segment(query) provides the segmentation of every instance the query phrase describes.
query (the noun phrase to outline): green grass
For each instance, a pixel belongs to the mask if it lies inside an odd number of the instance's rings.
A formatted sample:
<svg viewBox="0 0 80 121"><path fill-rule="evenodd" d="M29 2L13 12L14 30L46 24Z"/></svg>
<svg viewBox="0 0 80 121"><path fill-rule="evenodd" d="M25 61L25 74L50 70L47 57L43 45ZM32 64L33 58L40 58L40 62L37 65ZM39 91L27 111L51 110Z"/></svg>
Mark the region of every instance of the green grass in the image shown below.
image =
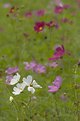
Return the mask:
<svg viewBox="0 0 80 121"><path fill-rule="evenodd" d="M56 16L52 13L51 9L48 10L50 10L50 14L45 15L42 17L38 17L34 16L33 15L31 19L24 17L24 13L27 11L31 10L31 11L39 9L47 9L49 2L48 0L34 0L36 1L30 0L15 0L10 3L13 5L19 7L19 15L17 19L16 20L6 16L9 10L10 9L3 8L2 6L6 1L6 0L2 0L1 2L0 0L0 28L4 31L0 32L0 121L79 121L78 116L78 109L80 113L80 111L79 104L76 104L80 97L80 89L75 90L74 86L74 82L79 83L80 83L80 70L78 67L75 75L73 69L73 68L75 64L77 64L80 58L80 26L80 18L79 9L76 4L74 0L66 0L68 1L62 0L67 4L71 4L71 9L67 10L64 11L62 15ZM5 76L6 78L5 72L6 68L16 66L16 65L19 67L21 76L24 77L30 74L34 77L32 78L35 79L43 88L38 90L38 88L34 95L37 99L29 101L31 94L27 91L27 87L20 95L16 96L12 94L12 92L13 86L6 85L5 82ZM25 71L23 62L28 61L36 60L39 63L44 64L48 62L48 58L52 56L53 52L53 47L58 44L64 44L65 49L71 52L71 56L67 55L65 55L62 62L62 66L59 67L55 69L49 68L46 74L41 75L31 71ZM37 34L34 30L33 28L36 21L49 21L54 19L57 19L59 23L60 27L60 30L52 29L51 33L50 30L46 28L44 32L42 33ZM53 80L54 80L57 75L61 75L63 79L63 83L61 88L56 94L52 94L48 92L48 85L51 85ZM73 24L64 24L60 22L60 19L64 17L66 17L73 21ZM67 102L61 101L60 97L64 92L67 94L68 98ZM9 98L11 96L15 97L12 103L10 103ZM29 35L28 37L24 37L22 33L28 33ZM74 16L71 15L72 12L76 12L76 15ZM64 37L64 41L63 42L62 37ZM7 0L7 3L11 1ZM46 37L47 35L47 39L43 39ZM63 68L61 71L61 67ZM75 76L77 76L76 80ZM58 115L56 114L59 113Z"/></svg>

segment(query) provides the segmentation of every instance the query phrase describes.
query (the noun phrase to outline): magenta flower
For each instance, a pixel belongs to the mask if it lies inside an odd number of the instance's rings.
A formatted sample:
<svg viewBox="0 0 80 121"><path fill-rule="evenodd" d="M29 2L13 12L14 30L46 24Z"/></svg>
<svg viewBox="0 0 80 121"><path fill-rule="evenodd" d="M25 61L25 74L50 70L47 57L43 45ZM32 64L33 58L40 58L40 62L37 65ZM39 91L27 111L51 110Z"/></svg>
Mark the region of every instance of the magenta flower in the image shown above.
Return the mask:
<svg viewBox="0 0 80 121"><path fill-rule="evenodd" d="M30 11L25 13L25 17L29 17L28 18L32 17L32 12Z"/></svg>
<svg viewBox="0 0 80 121"><path fill-rule="evenodd" d="M19 68L17 67L9 67L5 72L8 74L13 74L19 71Z"/></svg>
<svg viewBox="0 0 80 121"><path fill-rule="evenodd" d="M29 63L28 62L24 62L25 66L25 70L34 70L34 69L36 66L37 65L35 61L33 61Z"/></svg>
<svg viewBox="0 0 80 121"><path fill-rule="evenodd" d="M40 32L43 31L43 30L45 26L45 22L41 21L43 22L36 22L34 28L34 29L36 32Z"/></svg>
<svg viewBox="0 0 80 121"><path fill-rule="evenodd" d="M46 73L46 69L45 66L44 66L40 64L38 64L34 69L35 72L38 73L43 74L41 73Z"/></svg>
<svg viewBox="0 0 80 121"><path fill-rule="evenodd" d="M64 8L60 6L56 6L54 9L54 13L57 14L61 14L63 12Z"/></svg>
<svg viewBox="0 0 80 121"><path fill-rule="evenodd" d="M58 28L59 27L57 23L58 22L53 21L49 21L51 22L46 23L46 26L50 27L49 28L53 27Z"/></svg>
<svg viewBox="0 0 80 121"><path fill-rule="evenodd" d="M36 16L43 16L45 14L45 10L41 9L42 10L39 10L35 12Z"/></svg>
<svg viewBox="0 0 80 121"><path fill-rule="evenodd" d="M56 46L55 52L56 53L54 53L52 58L49 58L49 60L57 60L61 58L61 56L62 58L65 53L64 46L62 45L57 47Z"/></svg>
<svg viewBox="0 0 80 121"><path fill-rule="evenodd" d="M58 75L54 81L52 86L48 86L49 90L48 91L52 93L54 93L58 91L61 86L62 82L62 78L59 76Z"/></svg>

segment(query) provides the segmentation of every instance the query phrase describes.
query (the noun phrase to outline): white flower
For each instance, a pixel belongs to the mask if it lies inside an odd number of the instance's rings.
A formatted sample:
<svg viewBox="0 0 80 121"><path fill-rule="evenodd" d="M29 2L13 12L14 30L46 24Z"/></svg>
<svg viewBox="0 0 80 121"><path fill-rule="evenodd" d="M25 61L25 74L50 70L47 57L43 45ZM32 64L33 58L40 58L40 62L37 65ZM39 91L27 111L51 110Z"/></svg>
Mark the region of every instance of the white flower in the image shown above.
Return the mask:
<svg viewBox="0 0 80 121"><path fill-rule="evenodd" d="M17 83L16 87L13 88L13 92L11 92L15 95L18 95L23 91L26 86L24 82L22 83Z"/></svg>
<svg viewBox="0 0 80 121"><path fill-rule="evenodd" d="M20 76L17 72L16 75L14 75L10 82L10 85L14 85L15 84L19 81L20 77Z"/></svg>
<svg viewBox="0 0 80 121"><path fill-rule="evenodd" d="M10 95L9 101L12 102L13 101L13 97L11 96Z"/></svg>
<svg viewBox="0 0 80 121"><path fill-rule="evenodd" d="M29 91L33 94L35 92L35 88L42 88L40 85L39 86L35 80L32 80L32 76L30 75L28 75L27 78L23 78L23 82L24 82L27 87L28 85L28 91Z"/></svg>

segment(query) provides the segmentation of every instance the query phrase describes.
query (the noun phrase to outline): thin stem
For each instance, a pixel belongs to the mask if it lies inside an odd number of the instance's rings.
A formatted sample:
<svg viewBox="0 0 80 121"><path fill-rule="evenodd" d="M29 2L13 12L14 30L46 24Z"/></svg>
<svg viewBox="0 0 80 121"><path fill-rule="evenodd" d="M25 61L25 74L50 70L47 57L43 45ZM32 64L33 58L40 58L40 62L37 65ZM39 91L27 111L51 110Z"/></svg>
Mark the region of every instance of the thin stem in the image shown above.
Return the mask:
<svg viewBox="0 0 80 121"><path fill-rule="evenodd" d="M56 96L54 96L54 100L56 112L57 116L57 120L60 121L60 117L58 107L57 103Z"/></svg>

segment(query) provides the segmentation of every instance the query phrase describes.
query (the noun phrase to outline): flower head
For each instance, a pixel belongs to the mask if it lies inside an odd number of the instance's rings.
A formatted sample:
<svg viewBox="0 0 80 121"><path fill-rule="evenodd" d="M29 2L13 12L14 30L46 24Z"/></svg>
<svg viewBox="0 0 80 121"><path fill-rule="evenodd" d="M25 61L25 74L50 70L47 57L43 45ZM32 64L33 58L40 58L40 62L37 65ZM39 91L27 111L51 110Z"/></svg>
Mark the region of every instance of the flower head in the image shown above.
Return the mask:
<svg viewBox="0 0 80 121"><path fill-rule="evenodd" d="M62 8L63 4L61 0L54 0L54 1L57 6L61 6Z"/></svg>
<svg viewBox="0 0 80 121"><path fill-rule="evenodd" d="M9 67L5 72L8 74L13 74L19 71L18 67Z"/></svg>
<svg viewBox="0 0 80 121"><path fill-rule="evenodd" d="M35 66L36 68L37 63L34 61L30 62L31 63L27 62L24 62L25 66L25 70L34 70Z"/></svg>
<svg viewBox="0 0 80 121"><path fill-rule="evenodd" d="M41 9L35 12L36 16L43 16L45 14L45 10Z"/></svg>
<svg viewBox="0 0 80 121"><path fill-rule="evenodd" d="M49 21L51 22L46 23L46 26L50 27L49 28L53 27L58 28L59 27L57 23L58 22L53 21Z"/></svg>
<svg viewBox="0 0 80 121"><path fill-rule="evenodd" d="M30 75L28 75L27 78L23 78L23 83L24 81L27 87L28 85L28 91L29 91L33 94L35 92L35 88L42 88L40 85L39 86L35 80L32 80L32 76Z"/></svg>
<svg viewBox="0 0 80 121"><path fill-rule="evenodd" d="M44 66L40 64L38 64L34 69L35 72L38 73L45 73L46 71L46 70L45 66Z"/></svg>
<svg viewBox="0 0 80 121"><path fill-rule="evenodd" d="M48 91L52 93L54 93L58 91L61 86L62 82L62 78L59 76L58 75L54 81L52 86L48 86L49 90Z"/></svg>
<svg viewBox="0 0 80 121"><path fill-rule="evenodd" d="M36 32L40 32L43 31L43 30L45 26L45 22L41 21L43 22L36 22L34 28L34 29Z"/></svg>
<svg viewBox="0 0 80 121"><path fill-rule="evenodd" d="M56 47L55 52L56 53L54 53L52 58L49 58L49 60L57 60L61 58L61 56L62 58L65 53L65 50L63 45Z"/></svg>
<svg viewBox="0 0 80 121"><path fill-rule="evenodd" d="M8 77L9 83L9 85L13 85L17 83L20 79L20 75L17 73L15 73L17 74L12 77Z"/></svg>
<svg viewBox="0 0 80 121"><path fill-rule="evenodd" d="M26 85L26 83L24 82L20 83L17 83L15 87L13 88L13 92L11 92L15 95L18 95L25 89Z"/></svg>
<svg viewBox="0 0 80 121"><path fill-rule="evenodd" d="M61 14L63 12L64 8L60 6L56 6L54 9L54 13L57 14Z"/></svg>
<svg viewBox="0 0 80 121"><path fill-rule="evenodd" d="M29 17L28 18L32 17L32 12L30 11L25 13L25 17Z"/></svg>
<svg viewBox="0 0 80 121"><path fill-rule="evenodd" d="M59 65L55 62L51 62L53 63L49 63L46 65L52 68L55 68Z"/></svg>

